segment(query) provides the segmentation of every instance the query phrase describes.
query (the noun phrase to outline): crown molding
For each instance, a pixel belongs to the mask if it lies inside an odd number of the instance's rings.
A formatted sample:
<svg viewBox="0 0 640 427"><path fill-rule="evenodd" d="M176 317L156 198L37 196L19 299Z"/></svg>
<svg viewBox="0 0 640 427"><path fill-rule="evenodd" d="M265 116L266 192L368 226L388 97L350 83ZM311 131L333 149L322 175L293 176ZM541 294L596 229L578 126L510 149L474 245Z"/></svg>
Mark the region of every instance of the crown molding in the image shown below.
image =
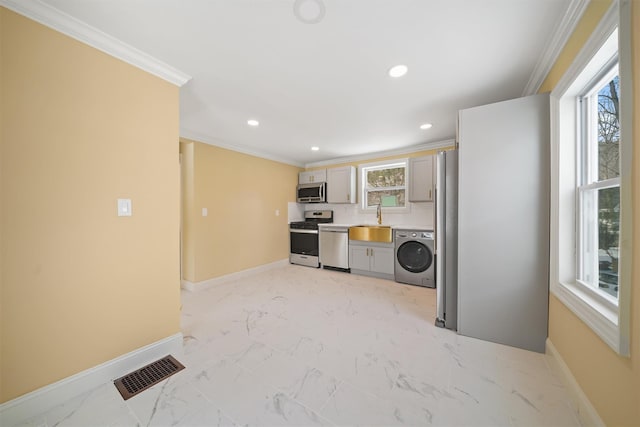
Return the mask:
<svg viewBox="0 0 640 427"><path fill-rule="evenodd" d="M415 153L421 151L452 147L456 144L455 139L450 139L417 145L391 150L337 158L305 164L295 161L291 159L277 156L261 151L251 149L241 145L230 144L219 139L182 128L180 129L180 138L185 140L203 143L214 146L273 161L303 168L340 164L391 156Z"/></svg>
<svg viewBox="0 0 640 427"><path fill-rule="evenodd" d="M551 92L551 96L562 97L569 90L582 71L602 47L619 25L620 19L618 1L614 0L597 25L589 37L572 62Z"/></svg>
<svg viewBox="0 0 640 427"><path fill-rule="evenodd" d="M181 128L180 133L180 137L187 140L195 142L199 142L218 147L265 159L298 167L304 167L304 164L291 159L272 155L266 152L251 149L245 146L232 144L223 141L214 137L209 136L185 129Z"/></svg>
<svg viewBox="0 0 640 427"><path fill-rule="evenodd" d="M181 88L192 77L184 73L140 50L121 41L75 18L70 15L39 0L0 0L0 5L88 45L145 71L173 84Z"/></svg>
<svg viewBox="0 0 640 427"><path fill-rule="evenodd" d="M356 155L309 163L305 164L305 168L341 164L374 159L379 158L413 153L421 151L452 147L456 145L455 139L448 139L445 140L420 144L391 150L375 152L361 155Z"/></svg>
<svg viewBox="0 0 640 427"><path fill-rule="evenodd" d="M579 21L591 0L571 0L571 1L561 20L552 33L546 44L545 48L536 65L524 89L522 96L527 96L537 93L565 45L569 38L573 33Z"/></svg>

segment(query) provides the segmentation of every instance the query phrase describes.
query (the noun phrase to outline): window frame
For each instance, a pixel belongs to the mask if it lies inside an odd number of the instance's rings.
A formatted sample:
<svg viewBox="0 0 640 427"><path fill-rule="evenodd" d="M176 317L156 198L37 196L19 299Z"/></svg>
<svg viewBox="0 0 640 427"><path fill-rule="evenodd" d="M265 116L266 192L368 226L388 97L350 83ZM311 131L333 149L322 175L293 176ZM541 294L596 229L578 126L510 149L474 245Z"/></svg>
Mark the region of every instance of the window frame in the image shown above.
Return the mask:
<svg viewBox="0 0 640 427"><path fill-rule="evenodd" d="M633 126L632 106L633 97L621 95L620 114L620 174L619 285L618 300L576 280L577 274L577 240L579 232L577 221L577 186L579 174L577 157L578 151L577 141L584 129L580 127L579 115L581 111L578 98L590 84L595 81L617 52L619 64L620 94L632 93L627 88L632 86L630 6L628 2L614 1L583 47L551 93L551 235L550 258L550 292L588 326L619 355L628 357L630 349L631 267L633 257L632 234L633 219L631 186Z"/></svg>
<svg viewBox="0 0 640 427"><path fill-rule="evenodd" d="M377 206L367 207L367 196L368 192L366 174L368 170L375 169L384 169L398 167L403 167L405 177L403 186L388 187L391 189L404 189L405 195L405 202L404 206L392 207L381 207L383 213L406 213L410 211L409 201L408 199L409 185L408 181L409 177L409 165L408 158L397 158L388 160L368 163L358 165L358 184L359 186L358 191L360 198L359 209L361 213L365 213L376 212Z"/></svg>

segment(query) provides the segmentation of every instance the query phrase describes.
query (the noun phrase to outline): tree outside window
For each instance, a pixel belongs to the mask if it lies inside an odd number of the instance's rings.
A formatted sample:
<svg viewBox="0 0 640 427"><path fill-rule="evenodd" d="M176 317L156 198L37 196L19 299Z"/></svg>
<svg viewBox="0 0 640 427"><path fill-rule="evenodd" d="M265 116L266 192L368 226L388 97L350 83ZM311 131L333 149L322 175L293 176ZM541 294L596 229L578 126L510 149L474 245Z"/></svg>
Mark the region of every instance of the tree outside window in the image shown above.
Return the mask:
<svg viewBox="0 0 640 427"><path fill-rule="evenodd" d="M619 186L600 190L598 197L598 210L599 288L617 297L618 291L618 278L620 193ZM620 177L620 146L619 77L616 76L598 91L598 182Z"/></svg>
<svg viewBox="0 0 640 427"><path fill-rule="evenodd" d="M583 170L582 184L579 188L581 202L580 207L581 238L580 251L583 259L579 277L583 282L600 289L617 298L618 293L619 234L620 222L620 114L619 107L620 103L619 76L615 74L607 76L603 83L599 84L593 92L584 98L584 102L589 112L585 115L587 122L586 138L583 144L582 164Z"/></svg>
<svg viewBox="0 0 640 427"><path fill-rule="evenodd" d="M366 184L363 188L363 209L375 208L379 205L383 207L394 208L402 208L406 206L406 161L373 166L363 166L362 173L363 180Z"/></svg>

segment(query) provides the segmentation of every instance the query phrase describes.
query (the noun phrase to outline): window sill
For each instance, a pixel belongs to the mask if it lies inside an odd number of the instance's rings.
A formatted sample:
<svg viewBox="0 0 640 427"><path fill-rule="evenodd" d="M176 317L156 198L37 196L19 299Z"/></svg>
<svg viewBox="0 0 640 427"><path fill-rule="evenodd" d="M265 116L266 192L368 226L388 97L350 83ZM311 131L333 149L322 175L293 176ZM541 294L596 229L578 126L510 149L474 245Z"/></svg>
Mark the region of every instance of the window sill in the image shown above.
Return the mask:
<svg viewBox="0 0 640 427"><path fill-rule="evenodd" d="M551 285L551 293L555 296L578 317L584 322L605 342L620 355L620 333L618 325L618 312L617 307L603 297L587 289L584 285L573 283L568 284L562 283L556 283Z"/></svg>

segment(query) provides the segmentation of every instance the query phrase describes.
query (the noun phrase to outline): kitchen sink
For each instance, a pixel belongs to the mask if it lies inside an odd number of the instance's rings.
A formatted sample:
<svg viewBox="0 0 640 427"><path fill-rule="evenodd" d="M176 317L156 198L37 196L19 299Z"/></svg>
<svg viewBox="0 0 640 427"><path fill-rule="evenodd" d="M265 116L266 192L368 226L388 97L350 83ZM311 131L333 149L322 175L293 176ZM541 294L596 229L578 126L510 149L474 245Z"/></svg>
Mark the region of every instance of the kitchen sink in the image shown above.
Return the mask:
<svg viewBox="0 0 640 427"><path fill-rule="evenodd" d="M354 240L389 243L393 242L392 226L384 225L358 225L349 227L349 239Z"/></svg>

